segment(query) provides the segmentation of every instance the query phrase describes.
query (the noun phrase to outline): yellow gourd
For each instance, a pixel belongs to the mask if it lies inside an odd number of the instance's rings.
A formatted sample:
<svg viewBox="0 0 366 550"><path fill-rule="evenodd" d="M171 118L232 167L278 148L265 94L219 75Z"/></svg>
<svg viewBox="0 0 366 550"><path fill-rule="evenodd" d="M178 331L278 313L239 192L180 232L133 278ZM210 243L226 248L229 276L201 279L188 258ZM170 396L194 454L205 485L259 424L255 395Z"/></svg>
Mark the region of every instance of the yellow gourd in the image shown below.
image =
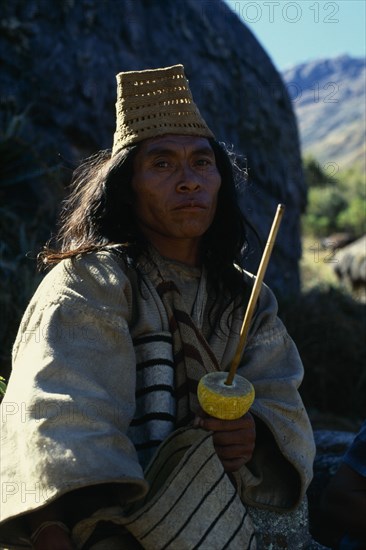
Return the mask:
<svg viewBox="0 0 366 550"><path fill-rule="evenodd" d="M239 375L235 375L231 385L226 385L227 376L227 372L218 371L209 373L202 377L198 385L197 394L199 402L204 412L216 418L228 420L233 420L242 417L249 409L254 401L255 393L253 385L245 378Z"/></svg>

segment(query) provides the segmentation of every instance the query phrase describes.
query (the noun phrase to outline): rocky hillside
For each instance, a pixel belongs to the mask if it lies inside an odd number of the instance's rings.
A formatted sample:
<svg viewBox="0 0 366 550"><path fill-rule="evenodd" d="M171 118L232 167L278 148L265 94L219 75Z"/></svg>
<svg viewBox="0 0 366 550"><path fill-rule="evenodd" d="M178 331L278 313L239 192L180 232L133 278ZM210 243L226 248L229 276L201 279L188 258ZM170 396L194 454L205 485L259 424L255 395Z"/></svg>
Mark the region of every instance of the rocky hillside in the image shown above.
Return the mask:
<svg viewBox="0 0 366 550"><path fill-rule="evenodd" d="M303 153L310 153L318 159L324 166L329 167L329 171L336 170L342 170L357 164L365 171L365 133L366 99L365 95L366 77L365 58L357 59L344 55L333 59L321 59L299 65L284 72L283 77L293 103L298 121Z"/></svg>

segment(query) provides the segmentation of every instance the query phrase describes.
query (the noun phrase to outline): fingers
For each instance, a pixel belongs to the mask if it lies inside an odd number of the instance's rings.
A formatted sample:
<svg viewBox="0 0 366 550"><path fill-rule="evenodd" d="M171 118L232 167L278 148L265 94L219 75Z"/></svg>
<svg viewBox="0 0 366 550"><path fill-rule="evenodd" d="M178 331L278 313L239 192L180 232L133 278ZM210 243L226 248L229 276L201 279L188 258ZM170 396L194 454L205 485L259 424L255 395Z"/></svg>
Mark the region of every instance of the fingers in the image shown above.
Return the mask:
<svg viewBox="0 0 366 550"><path fill-rule="evenodd" d="M73 550L74 547L68 534L62 529L61 529L56 525L51 525L44 529L37 538L34 544L33 548L36 550Z"/></svg>
<svg viewBox="0 0 366 550"><path fill-rule="evenodd" d="M230 473L234 473L238 471L238 470L248 461L242 458L230 459L231 460L222 459L219 457L225 471L225 472Z"/></svg>
<svg viewBox="0 0 366 550"><path fill-rule="evenodd" d="M236 420L223 420L212 417L204 417L206 418L199 417L195 417L199 419L195 424L204 429L211 431L232 431L241 429L246 423L245 421L243 422L244 417Z"/></svg>
<svg viewBox="0 0 366 550"><path fill-rule="evenodd" d="M202 428L209 431L218 432L222 432L242 430L249 430L251 429L255 431L255 423L252 415L248 412L242 417L238 419L234 420L225 420L214 418L215 417L197 415L194 421L194 426Z"/></svg>
<svg viewBox="0 0 366 550"><path fill-rule="evenodd" d="M250 446L244 447L240 445L235 446L219 447L215 446L215 450L217 455L221 462L226 472L234 472L241 468L242 466L250 461L252 457L254 449L254 446Z"/></svg>
<svg viewBox="0 0 366 550"><path fill-rule="evenodd" d="M228 431L222 432L218 431L213 433L213 438L214 444L218 446L241 445L245 444L247 442L252 443L255 439L255 432L251 430L236 430L234 431Z"/></svg>
<svg viewBox="0 0 366 550"><path fill-rule="evenodd" d="M220 459L224 460L243 459L247 461L251 458L252 450L251 446L236 445L228 446L224 447L215 445L215 449Z"/></svg>
<svg viewBox="0 0 366 550"><path fill-rule="evenodd" d="M234 420L222 420L207 416L203 417L197 416L195 420L194 425L213 432L213 443L217 454L226 472L235 472L251 459L254 451L256 434L255 429L255 422L253 416L248 413L241 418Z"/></svg>
<svg viewBox="0 0 366 550"><path fill-rule="evenodd" d="M254 450L255 443L254 439L249 441L242 440L239 444L234 444L222 445L218 444L215 440L215 433L213 439L215 449L218 456L223 464L228 461L240 461L241 466L242 465L250 461L252 457ZM231 469L230 471L235 471Z"/></svg>

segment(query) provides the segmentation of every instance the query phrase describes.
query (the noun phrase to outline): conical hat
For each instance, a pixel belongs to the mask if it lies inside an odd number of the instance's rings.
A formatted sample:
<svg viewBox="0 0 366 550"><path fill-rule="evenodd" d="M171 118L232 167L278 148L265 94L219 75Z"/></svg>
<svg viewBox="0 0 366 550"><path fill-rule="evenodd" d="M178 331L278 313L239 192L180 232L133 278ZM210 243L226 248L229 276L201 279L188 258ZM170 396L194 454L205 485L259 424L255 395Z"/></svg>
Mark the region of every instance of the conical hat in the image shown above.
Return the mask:
<svg viewBox="0 0 366 550"><path fill-rule="evenodd" d="M184 73L184 65L176 65L170 67L137 71L122 72L117 75L116 130L114 137L112 156L125 146L136 143L146 139L166 134L174 134L207 137L214 137L201 115L193 100L188 81Z"/></svg>

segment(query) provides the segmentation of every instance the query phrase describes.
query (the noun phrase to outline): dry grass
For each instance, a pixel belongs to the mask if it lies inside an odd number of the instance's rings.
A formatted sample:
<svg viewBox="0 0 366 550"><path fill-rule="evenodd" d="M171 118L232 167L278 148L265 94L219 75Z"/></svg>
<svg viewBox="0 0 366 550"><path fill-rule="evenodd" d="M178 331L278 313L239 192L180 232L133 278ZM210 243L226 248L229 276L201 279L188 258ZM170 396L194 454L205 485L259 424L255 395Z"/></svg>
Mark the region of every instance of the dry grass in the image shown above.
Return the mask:
<svg viewBox="0 0 366 550"><path fill-rule="evenodd" d="M341 287L334 270L334 266L337 262L337 251L326 250L322 248L320 240L315 237L303 237L302 243L303 251L302 257L300 263L300 270L302 286L302 291L305 292L313 288L326 286Z"/></svg>

